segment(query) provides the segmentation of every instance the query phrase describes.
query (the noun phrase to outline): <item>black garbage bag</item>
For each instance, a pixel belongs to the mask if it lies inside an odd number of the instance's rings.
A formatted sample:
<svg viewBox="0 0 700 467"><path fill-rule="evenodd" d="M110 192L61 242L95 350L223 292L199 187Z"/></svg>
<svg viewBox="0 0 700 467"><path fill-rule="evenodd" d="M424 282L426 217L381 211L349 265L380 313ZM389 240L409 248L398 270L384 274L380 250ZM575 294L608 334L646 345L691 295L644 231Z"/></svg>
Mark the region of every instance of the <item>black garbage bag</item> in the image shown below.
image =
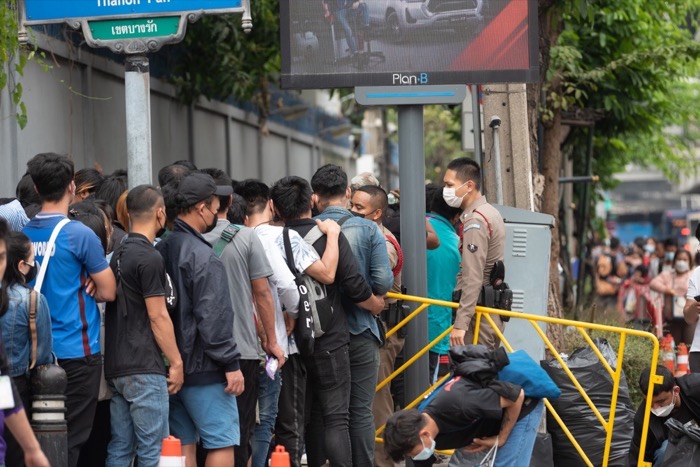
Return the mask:
<svg viewBox="0 0 700 467"><path fill-rule="evenodd" d="M664 467L694 467L700 465L700 427L694 426L690 424L686 426L677 420L670 418L664 423L669 429L668 443L662 465Z"/></svg>
<svg viewBox="0 0 700 467"><path fill-rule="evenodd" d="M606 438L606 431L556 359L541 363L543 367L562 391L561 397L555 401L550 401L557 412L593 465L602 465ZM567 361L568 366L605 420L609 418L613 384L612 378L591 348L587 346L574 351ZM623 372L621 379L616 408L612 442L608 462L608 466L625 466L633 433L634 419L635 412L631 404L627 382ZM586 465L555 419L548 414L547 427L552 439L555 466L573 467ZM593 341L614 371L617 365L615 352L605 339L596 339Z"/></svg>

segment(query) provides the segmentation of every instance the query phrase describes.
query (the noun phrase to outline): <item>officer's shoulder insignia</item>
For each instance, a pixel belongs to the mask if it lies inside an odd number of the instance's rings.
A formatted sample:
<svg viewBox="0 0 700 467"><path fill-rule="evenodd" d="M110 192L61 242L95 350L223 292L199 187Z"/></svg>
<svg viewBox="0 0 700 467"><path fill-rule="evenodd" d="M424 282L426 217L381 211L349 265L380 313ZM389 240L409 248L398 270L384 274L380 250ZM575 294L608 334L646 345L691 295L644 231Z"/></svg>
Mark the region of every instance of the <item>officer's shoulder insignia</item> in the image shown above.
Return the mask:
<svg viewBox="0 0 700 467"><path fill-rule="evenodd" d="M468 224L463 227L463 232L466 232L472 229L481 229L481 225L478 223L470 223L472 224Z"/></svg>
<svg viewBox="0 0 700 467"><path fill-rule="evenodd" d="M474 244L469 244L468 243L467 248L470 252L475 253L478 249L478 247Z"/></svg>

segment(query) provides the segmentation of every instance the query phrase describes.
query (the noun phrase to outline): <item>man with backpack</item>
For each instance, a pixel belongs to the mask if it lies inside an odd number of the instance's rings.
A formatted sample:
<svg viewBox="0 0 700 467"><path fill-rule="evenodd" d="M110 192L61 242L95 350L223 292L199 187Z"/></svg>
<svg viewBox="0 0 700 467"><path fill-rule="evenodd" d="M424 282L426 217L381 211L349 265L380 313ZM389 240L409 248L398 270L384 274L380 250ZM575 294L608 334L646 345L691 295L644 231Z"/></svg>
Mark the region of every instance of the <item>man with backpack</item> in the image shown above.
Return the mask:
<svg viewBox="0 0 700 467"><path fill-rule="evenodd" d="M310 415L306 437L306 443L308 466L319 467L328 459L333 466L350 466L354 464L351 452L349 429L350 379L349 331L346 315L348 311L341 302L341 287L343 297L378 314L383 307L383 300L373 295L371 289L359 271L349 244L336 222L327 220L339 230L331 235L318 236L313 245L318 255L324 255L333 245L337 234L338 254L338 263L334 281L326 287L327 298L332 310L330 317L325 326L323 335L314 340L313 354L304 358L308 379L306 399L311 405L307 408ZM280 180L273 185L270 193L275 211L289 229L308 239L319 223L311 218L311 189L307 181L299 177L290 176ZM294 262L298 263L299 259L294 251Z"/></svg>
<svg viewBox="0 0 700 467"><path fill-rule="evenodd" d="M375 439L372 406L376 388L379 365L379 347L384 344L377 317L383 307L375 313L370 312L349 300L346 293L343 302L343 306L347 313L350 341L349 345L351 372L350 409L350 430L352 446L352 464L356 467L368 467L373 465ZM332 219L341 224L341 229L349 244L358 266L359 271L368 283L376 295L383 296L390 290L394 279L389 262L385 237L374 222L353 215L346 207L351 192L346 174L340 166L329 164L318 169L311 180L314 204L321 214L316 218L321 219Z"/></svg>
<svg viewBox="0 0 700 467"><path fill-rule="evenodd" d="M217 223L213 230L203 234L204 239L213 246L215 255L221 259L226 272L229 294L234 311L233 333L238 349L241 354L240 366L245 382L245 389L236 399L238 408L240 429L240 444L235 450L236 465L247 465L251 452L250 441L255 427L259 385L258 372L260 357L258 350L258 333L256 327L256 321L260 323L266 339L265 352L278 359L280 365L285 363L285 355L276 338L275 328L274 304L267 280L273 273L264 251L262 244L253 230L245 226L230 224L226 217L228 211L232 203L232 195L219 196L220 204L217 214ZM207 169L218 187L232 187L230 177L218 169Z"/></svg>

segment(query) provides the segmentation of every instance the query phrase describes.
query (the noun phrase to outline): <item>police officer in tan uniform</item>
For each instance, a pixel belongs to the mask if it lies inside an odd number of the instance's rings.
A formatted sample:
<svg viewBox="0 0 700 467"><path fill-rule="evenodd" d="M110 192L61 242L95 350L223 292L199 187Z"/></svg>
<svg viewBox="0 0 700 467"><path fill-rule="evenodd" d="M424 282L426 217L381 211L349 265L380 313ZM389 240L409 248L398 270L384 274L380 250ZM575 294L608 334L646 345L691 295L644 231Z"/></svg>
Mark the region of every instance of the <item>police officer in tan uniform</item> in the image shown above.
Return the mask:
<svg viewBox="0 0 700 467"><path fill-rule="evenodd" d="M482 286L488 284L491 270L495 262L504 258L505 226L502 216L486 199L480 192L480 166L474 161L467 158L459 158L450 162L443 178L444 185L443 196L446 204L464 210L460 217L463 227L461 247L462 254L461 271L456 288L462 292L450 341L450 346L469 344L473 343L475 320L475 309ZM482 315L478 343L494 348L500 345L500 340L487 320ZM490 315L502 332L504 325L499 315Z"/></svg>

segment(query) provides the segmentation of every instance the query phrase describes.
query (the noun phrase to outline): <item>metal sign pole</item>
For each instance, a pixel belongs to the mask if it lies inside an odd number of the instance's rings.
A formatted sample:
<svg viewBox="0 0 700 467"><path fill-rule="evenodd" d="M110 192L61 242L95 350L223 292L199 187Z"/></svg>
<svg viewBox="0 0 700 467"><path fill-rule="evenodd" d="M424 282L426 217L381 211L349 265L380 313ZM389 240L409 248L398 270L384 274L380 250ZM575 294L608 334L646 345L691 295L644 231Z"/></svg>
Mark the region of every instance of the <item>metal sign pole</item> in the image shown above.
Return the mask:
<svg viewBox="0 0 700 467"><path fill-rule="evenodd" d="M401 192L400 212L401 230L401 242L403 251L412 253L404 255L403 284L410 295L427 296L427 264L425 214L426 210L425 197L424 128L422 105L403 105L398 107L399 158L400 156L399 172ZM405 385L406 401L411 401L420 396L427 386L429 369L428 358L426 354L406 370ZM428 344L428 325L427 310L408 323L408 338L405 343L406 355L413 356Z"/></svg>
<svg viewBox="0 0 700 467"><path fill-rule="evenodd" d="M127 162L129 189L142 184L153 184L152 173L151 129L150 94L150 80L149 59L144 56L127 56L125 63L125 90L126 112Z"/></svg>

